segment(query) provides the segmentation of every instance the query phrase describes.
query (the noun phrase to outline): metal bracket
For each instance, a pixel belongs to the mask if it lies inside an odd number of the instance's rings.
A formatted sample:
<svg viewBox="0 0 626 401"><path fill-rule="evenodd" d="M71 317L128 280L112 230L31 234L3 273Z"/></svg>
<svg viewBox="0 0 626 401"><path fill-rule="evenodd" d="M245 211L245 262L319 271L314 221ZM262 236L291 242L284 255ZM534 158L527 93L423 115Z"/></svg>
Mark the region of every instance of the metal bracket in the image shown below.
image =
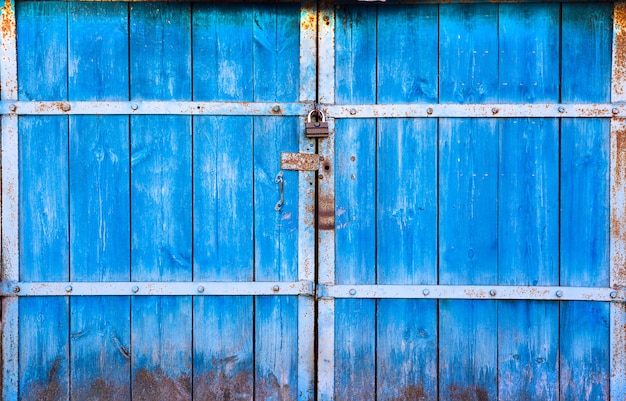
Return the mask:
<svg viewBox="0 0 626 401"><path fill-rule="evenodd" d="M303 153L296 153L282 152L281 155L280 165L282 170L307 171L317 171L320 167L320 159L319 155L315 154Z"/></svg>

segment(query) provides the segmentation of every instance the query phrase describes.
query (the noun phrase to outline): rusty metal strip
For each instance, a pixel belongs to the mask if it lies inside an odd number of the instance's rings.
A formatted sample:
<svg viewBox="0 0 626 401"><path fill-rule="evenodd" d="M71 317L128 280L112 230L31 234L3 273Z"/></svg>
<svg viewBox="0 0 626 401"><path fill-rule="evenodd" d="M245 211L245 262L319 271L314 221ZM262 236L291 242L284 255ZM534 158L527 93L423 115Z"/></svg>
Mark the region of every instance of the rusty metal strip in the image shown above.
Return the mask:
<svg viewBox="0 0 626 401"><path fill-rule="evenodd" d="M587 287L571 287L553 286L549 287L533 286L502 286L472 285L324 285L319 285L317 291L318 297L323 299L342 298L391 299L429 299L516 300L570 301L626 302L626 292L622 289Z"/></svg>
<svg viewBox="0 0 626 401"><path fill-rule="evenodd" d="M320 158L318 154L312 153L303 153L305 152L298 153L282 152L281 155L280 165L282 170L309 171L317 171L320 167Z"/></svg>
<svg viewBox="0 0 626 401"><path fill-rule="evenodd" d="M54 296L117 296L124 295L147 296L157 295L162 296L256 296L270 295L285 296L299 295L313 297L315 289L312 281L298 281L296 282L28 282L6 283L0 288L0 296L7 297Z"/></svg>
<svg viewBox="0 0 626 401"><path fill-rule="evenodd" d="M620 101L612 104L559 104L555 103L545 104L407 104L331 105L323 108L327 115L337 118L402 118L413 117L436 118L440 117L451 118L541 118L576 117L599 118L626 117L626 105Z"/></svg>
<svg viewBox="0 0 626 401"><path fill-rule="evenodd" d="M2 263L1 282L19 280L19 216L18 212L19 200L19 180L17 116L1 116L2 172L2 254L1 258ZM1 324L2 336L2 378L1 399L7 401L18 401L18 337L19 311L17 299L2 299L2 320ZM14 0L6 0L0 11L1 24L0 35L0 77L1 101L15 101L18 97L16 30L15 7Z"/></svg>
<svg viewBox="0 0 626 401"><path fill-rule="evenodd" d="M67 101L27 102L10 101L4 100L0 105L0 113L12 115L160 115L164 114L173 115L220 115L271 116L299 116L306 115L312 107L310 102L273 103L265 102L203 102L169 101L82 101L71 102Z"/></svg>
<svg viewBox="0 0 626 401"><path fill-rule="evenodd" d="M611 206L610 233L610 287L624 289L626 285L626 119L619 118L611 120L611 133L610 202ZM610 308L611 321L610 325L611 343L610 397L613 401L626 399L626 304L613 303ZM619 1L614 3L614 21L612 55L612 83L611 102L626 102L626 1Z"/></svg>

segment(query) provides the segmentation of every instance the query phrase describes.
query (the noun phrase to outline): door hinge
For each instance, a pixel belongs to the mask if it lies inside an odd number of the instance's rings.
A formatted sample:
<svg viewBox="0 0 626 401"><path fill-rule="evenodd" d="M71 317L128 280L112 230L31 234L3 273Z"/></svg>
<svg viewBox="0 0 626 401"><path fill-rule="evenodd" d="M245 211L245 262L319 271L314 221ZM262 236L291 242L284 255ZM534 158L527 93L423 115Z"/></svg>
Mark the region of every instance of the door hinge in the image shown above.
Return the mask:
<svg viewBox="0 0 626 401"><path fill-rule="evenodd" d="M300 153L296 153L282 152L281 155L280 165L282 170L310 171L317 171L320 167L320 157L318 154Z"/></svg>

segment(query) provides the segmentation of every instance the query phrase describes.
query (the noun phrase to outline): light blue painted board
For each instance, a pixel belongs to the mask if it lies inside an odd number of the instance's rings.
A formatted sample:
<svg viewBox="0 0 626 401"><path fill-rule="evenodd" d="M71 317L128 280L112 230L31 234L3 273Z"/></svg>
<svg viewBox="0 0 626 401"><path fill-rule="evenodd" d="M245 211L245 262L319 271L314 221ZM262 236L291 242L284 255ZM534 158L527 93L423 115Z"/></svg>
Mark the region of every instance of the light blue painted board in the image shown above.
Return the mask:
<svg viewBox="0 0 626 401"><path fill-rule="evenodd" d="M66 117L20 117L18 124L19 140L20 198L20 281L62 281L69 279L68 214L67 170L68 166L68 122ZM69 303L67 297L19 299L19 384L18 395L20 399L69 400ZM21 100L65 100L67 95L67 7L65 3L50 2L46 4L34 3L20 3L16 5L17 22L18 94Z"/></svg>
<svg viewBox="0 0 626 401"><path fill-rule="evenodd" d="M376 120L337 120L335 131L335 276L337 284L376 284L376 135L377 129ZM335 400L375 399L376 395L376 301L369 299L356 300L335 300ZM335 69L336 103L341 104L349 103L368 104L376 103L376 55L377 7L362 6L343 6L335 11Z"/></svg>
<svg viewBox="0 0 626 401"><path fill-rule="evenodd" d="M21 101L41 100L66 100L67 93L67 2L20 2L15 5L17 18L17 40L18 96Z"/></svg>
<svg viewBox="0 0 626 401"><path fill-rule="evenodd" d="M397 103L438 102L438 5L420 5L420 6L382 7L378 8L377 29L377 103Z"/></svg>
<svg viewBox="0 0 626 401"><path fill-rule="evenodd" d="M500 122L500 152L498 194L499 203L498 214L498 283L505 285L558 285L559 243L559 124L557 119L507 119ZM530 400L534 399L557 400L559 395L558 372L558 304L528 301L503 301L498 303L498 369L499 397L504 399ZM559 102L559 41L560 7L555 4L525 4L521 5L501 5L499 20L500 64L500 101L514 103Z"/></svg>
<svg viewBox="0 0 626 401"><path fill-rule="evenodd" d="M128 281L130 277L130 247L129 126L128 117L108 116L71 116L70 121L69 166L70 190L70 278L74 281ZM92 399L96 397L118 400L130 399L130 300L126 297L79 297L71 300L70 330L71 340L71 398L76 399ZM70 73L68 91L70 100L128 100L128 8L122 4L89 4L71 3L69 7L69 57Z"/></svg>
<svg viewBox="0 0 626 401"><path fill-rule="evenodd" d="M598 119L563 119L562 123L561 190L561 285L584 286L608 286L609 264L609 172L609 121ZM610 102L611 43L612 31L612 7L608 4L563 4L562 9L562 35L568 39L562 43L562 102ZM608 399L609 389L610 349L609 328L609 305L578 302L561 303L560 383L562 399L587 399L591 400Z"/></svg>
<svg viewBox="0 0 626 401"><path fill-rule="evenodd" d="M132 281L190 281L192 276L192 122L189 116L139 116L131 118L131 139ZM137 297L132 299L132 388L133 400L149 400L160 398L175 400L190 400L192 396L192 297ZM191 17L189 4L133 4L130 11L130 37L131 99L168 100L191 100Z"/></svg>
<svg viewBox="0 0 626 401"><path fill-rule="evenodd" d="M498 122L485 119L441 119L439 123L439 259L439 284L485 284L497 282L497 185L498 163ZM498 101L498 41L497 37L498 5L477 5L440 6L439 47L440 87L439 100L443 103L481 103ZM439 398L449 400L495 399L497 395L497 310L496 303L475 301L452 301L440 301L439 343Z"/></svg>
<svg viewBox="0 0 626 401"><path fill-rule="evenodd" d="M194 280L237 281L252 281L254 277L254 253L253 122L251 117L215 117L194 117L193 163L194 197ZM194 300L193 396L200 399L233 399L252 400L254 396L254 302L252 297L199 297ZM253 21L251 8L234 5L195 3L193 7L192 35L193 39L193 98L197 101L253 101L252 86L253 71L252 32Z"/></svg>

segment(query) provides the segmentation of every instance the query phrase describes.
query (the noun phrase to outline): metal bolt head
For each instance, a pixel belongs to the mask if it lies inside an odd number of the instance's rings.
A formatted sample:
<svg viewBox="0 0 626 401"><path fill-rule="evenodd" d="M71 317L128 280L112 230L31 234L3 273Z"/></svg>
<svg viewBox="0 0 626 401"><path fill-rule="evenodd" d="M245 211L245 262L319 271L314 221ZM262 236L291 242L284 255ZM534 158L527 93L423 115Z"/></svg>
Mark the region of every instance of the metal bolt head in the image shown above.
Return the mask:
<svg viewBox="0 0 626 401"><path fill-rule="evenodd" d="M62 106L62 110L66 112L70 111L71 109L71 104L69 103L64 103Z"/></svg>
<svg viewBox="0 0 626 401"><path fill-rule="evenodd" d="M135 111L136 110L138 109L138 104L132 104L131 109Z"/></svg>
<svg viewBox="0 0 626 401"><path fill-rule="evenodd" d="M558 111L560 112L558 113L563 113L565 112L565 108L563 106L559 106Z"/></svg>
<svg viewBox="0 0 626 401"><path fill-rule="evenodd" d="M428 296L430 292L428 289L424 289L423 291L423 295L425 296Z"/></svg>
<svg viewBox="0 0 626 401"><path fill-rule="evenodd" d="M617 297L617 293L616 291L612 291L610 294L611 299L612 298L616 298Z"/></svg>
<svg viewBox="0 0 626 401"><path fill-rule="evenodd" d="M555 295L558 297L562 297L563 296L563 292L561 290L557 290Z"/></svg>
<svg viewBox="0 0 626 401"><path fill-rule="evenodd" d="M9 110L12 112L15 112L17 108L18 107L14 104L12 104L9 106Z"/></svg>
<svg viewBox="0 0 626 401"><path fill-rule="evenodd" d="M617 114L619 114L619 109L617 108L613 108L612 111L612 113L616 115Z"/></svg>
<svg viewBox="0 0 626 401"><path fill-rule="evenodd" d="M273 289L274 292L278 292L280 289L280 288L278 285L274 285L272 289Z"/></svg>
<svg viewBox="0 0 626 401"><path fill-rule="evenodd" d="M357 112L356 109L352 108L352 110L351 108L349 112L350 114L351 115L356 115Z"/></svg>
<svg viewBox="0 0 626 401"><path fill-rule="evenodd" d="M491 289L489 293L490 293L491 296L495 296L497 293L495 289Z"/></svg>
<svg viewBox="0 0 626 401"><path fill-rule="evenodd" d="M132 292L135 293L137 293L139 291L139 287L137 286L133 286L132 288Z"/></svg>
<svg viewBox="0 0 626 401"><path fill-rule="evenodd" d="M492 114L494 114L494 115L498 113L499 112L499 108L495 107L491 109Z"/></svg>
<svg viewBox="0 0 626 401"><path fill-rule="evenodd" d="M13 290L13 292L17 294L18 293L22 290L21 289L19 286L15 286Z"/></svg>
<svg viewBox="0 0 626 401"><path fill-rule="evenodd" d="M354 289L350 289L349 294L353 296L356 295L356 290Z"/></svg>
<svg viewBox="0 0 626 401"><path fill-rule="evenodd" d="M274 111L272 112L276 112L276 113L280 111L280 109L281 109L279 105L275 105L272 110Z"/></svg>
<svg viewBox="0 0 626 401"><path fill-rule="evenodd" d="M203 286L199 286L197 289L197 290L199 293L203 293L205 291L205 287Z"/></svg>
<svg viewBox="0 0 626 401"><path fill-rule="evenodd" d="M427 107L427 111L426 109L428 115L432 115L434 111L433 108L429 107L428 109Z"/></svg>
<svg viewBox="0 0 626 401"><path fill-rule="evenodd" d="M65 291L69 293L70 291L71 293L73 289L71 285L67 285L65 288Z"/></svg>

